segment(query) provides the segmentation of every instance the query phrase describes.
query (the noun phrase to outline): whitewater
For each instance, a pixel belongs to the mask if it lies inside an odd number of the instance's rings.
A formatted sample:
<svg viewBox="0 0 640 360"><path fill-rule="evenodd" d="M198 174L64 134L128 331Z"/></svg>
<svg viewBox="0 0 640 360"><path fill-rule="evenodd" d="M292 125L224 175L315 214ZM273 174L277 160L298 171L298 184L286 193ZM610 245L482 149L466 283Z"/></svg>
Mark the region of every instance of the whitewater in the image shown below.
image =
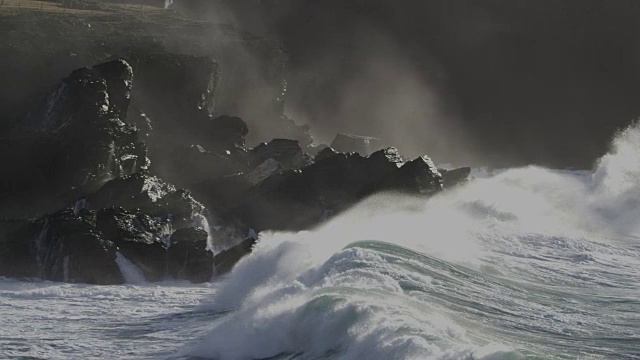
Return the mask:
<svg viewBox="0 0 640 360"><path fill-rule="evenodd" d="M640 359L640 126L634 125L615 136L609 153L601 158L593 171L563 171L532 167L510 169L482 177L428 199L389 194L375 195L314 230L298 233L262 233L253 253L241 260L231 273L203 286L176 282L148 284L124 257L118 260L131 283L120 287L0 280L0 358L49 359L115 358L120 359L548 359Z"/></svg>

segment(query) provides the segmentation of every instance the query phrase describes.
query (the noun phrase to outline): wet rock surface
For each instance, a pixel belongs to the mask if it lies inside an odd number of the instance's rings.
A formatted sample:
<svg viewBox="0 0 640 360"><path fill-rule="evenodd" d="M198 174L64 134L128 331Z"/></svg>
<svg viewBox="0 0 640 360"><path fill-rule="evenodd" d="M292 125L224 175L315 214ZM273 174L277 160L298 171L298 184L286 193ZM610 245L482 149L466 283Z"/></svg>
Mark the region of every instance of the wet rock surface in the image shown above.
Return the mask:
<svg viewBox="0 0 640 360"><path fill-rule="evenodd" d="M40 211L52 211L63 206L74 199L94 191L104 183L117 177L147 170L149 165L145 143L139 141L136 127L124 122L132 84L132 69L126 62L119 60L93 67L76 70L67 78L21 123L7 136L1 140L0 159L4 163L18 165L4 168L2 176L6 185L0 191L4 204L0 214L7 216L35 216Z"/></svg>
<svg viewBox="0 0 640 360"><path fill-rule="evenodd" d="M1 143L2 156L21 158L6 178L8 187L0 195L7 205L0 213L8 219L0 220L0 276L101 284L121 284L131 269L121 269L131 263L149 281L172 279L203 282L231 270L237 261L250 252L262 230L305 231L377 192L398 192L427 196L468 180L470 168L439 171L427 155L408 161L394 148L377 149L378 139L339 134L330 146L313 146L308 127L299 125L283 116L285 138L277 138L250 148L245 143L250 130L242 118L226 115L212 117L219 69L209 58L166 54L133 59L136 76L127 62L118 60L75 71ZM184 76L195 76L193 83L187 86Z"/></svg>

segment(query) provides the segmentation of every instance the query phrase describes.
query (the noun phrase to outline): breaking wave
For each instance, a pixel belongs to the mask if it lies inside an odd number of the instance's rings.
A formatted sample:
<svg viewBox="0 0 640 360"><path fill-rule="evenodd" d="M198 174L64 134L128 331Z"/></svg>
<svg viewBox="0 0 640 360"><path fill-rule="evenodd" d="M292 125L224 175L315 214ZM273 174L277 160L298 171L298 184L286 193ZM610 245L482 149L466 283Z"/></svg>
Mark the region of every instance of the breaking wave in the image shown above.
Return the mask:
<svg viewBox="0 0 640 360"><path fill-rule="evenodd" d="M527 358L640 358L640 243L636 234L640 229L640 128L635 124L616 136L610 152L601 158L594 172L571 172L532 167L507 170L493 176L482 178L427 200L388 194L376 195L320 227L309 232L263 234L253 253L242 260L220 284L216 293L200 309L226 315L216 320L210 333L184 352L190 356L211 359L515 359Z"/></svg>

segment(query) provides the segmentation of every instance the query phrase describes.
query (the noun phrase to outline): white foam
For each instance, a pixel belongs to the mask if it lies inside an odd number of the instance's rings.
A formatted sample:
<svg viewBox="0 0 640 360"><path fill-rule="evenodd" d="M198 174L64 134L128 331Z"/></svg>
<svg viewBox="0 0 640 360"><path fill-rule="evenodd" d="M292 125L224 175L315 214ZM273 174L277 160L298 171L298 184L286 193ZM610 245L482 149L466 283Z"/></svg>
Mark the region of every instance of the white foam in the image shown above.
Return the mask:
<svg viewBox="0 0 640 360"><path fill-rule="evenodd" d="M120 253L121 252L116 252L116 262L126 283L131 284L142 284L146 283L146 279L143 272L134 264Z"/></svg>
<svg viewBox="0 0 640 360"><path fill-rule="evenodd" d="M560 298L573 299L579 289L608 287L615 284L623 289L638 288L640 262L636 253L610 242L611 234L631 235L628 218L637 224L640 194L640 129L635 125L615 139L611 153L603 157L593 176L584 172L555 171L536 167L501 170L426 200L387 194L374 196L315 230L293 234L262 234L252 254L242 260L220 286L220 292L204 306L215 311L233 310L190 354L197 356L226 359L266 358L286 354L305 354L304 359L336 352L340 359L404 359L521 358L508 344L514 341L522 346L526 331L515 335L496 333L504 320L520 329L536 327L553 334L581 333L587 328L602 335L631 330L617 312L608 315L614 322L605 324L597 315L601 308L582 303L579 311L572 305L539 303L519 287L535 286L555 292L564 291ZM364 246L349 246L358 240L374 240L399 246L428 255L434 260L406 258L403 254L391 260ZM495 287L480 274L474 283L449 271L453 263L464 266L460 271L483 272L520 284L515 287ZM496 313L486 317L473 318L478 310L469 305L454 307L446 302L439 303L433 292L471 304L482 304L482 310L497 307ZM556 338L549 334L545 344L531 340L526 346L543 354L552 346L562 349L562 343L552 344ZM420 289L416 294L403 290L408 284ZM621 211L630 215L621 220L611 218L622 215ZM491 339L503 340L506 345L496 345ZM458 324L459 318L467 319L464 326ZM620 290L626 297L629 290Z"/></svg>

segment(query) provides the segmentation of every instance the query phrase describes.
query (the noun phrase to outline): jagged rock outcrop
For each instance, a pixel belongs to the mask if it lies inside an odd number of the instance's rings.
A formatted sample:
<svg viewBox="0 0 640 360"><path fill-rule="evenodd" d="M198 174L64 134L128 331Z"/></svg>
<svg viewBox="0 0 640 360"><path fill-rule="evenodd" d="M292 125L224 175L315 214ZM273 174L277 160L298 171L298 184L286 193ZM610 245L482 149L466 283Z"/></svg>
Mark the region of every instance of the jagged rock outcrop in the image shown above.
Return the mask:
<svg viewBox="0 0 640 360"><path fill-rule="evenodd" d="M121 207L130 211L139 211L152 217L157 217L168 220L175 229L192 226L195 220L202 218L205 211L204 206L193 198L188 190L178 189L174 186L164 182L157 177L137 173L132 175L118 178L108 182L95 192L86 198L86 208L91 209L97 209L113 207Z"/></svg>
<svg viewBox="0 0 640 360"><path fill-rule="evenodd" d="M231 248L221 252L216 255L213 260L215 266L215 270L217 275L222 275L227 273L231 271L237 262L243 257L250 253L256 243L256 239L252 238L248 238L239 244Z"/></svg>
<svg viewBox="0 0 640 360"><path fill-rule="evenodd" d="M61 82L57 89L5 138L0 141L0 162L14 165L2 169L3 185L0 193L5 205L0 213L9 216L31 216L61 208L73 199L92 192L109 180L149 169L149 161L145 144L138 140L137 128L123 121L126 116L133 76L131 68L125 61L118 60L88 68L78 69Z"/></svg>
<svg viewBox="0 0 640 360"><path fill-rule="evenodd" d="M314 160L317 161L330 157L337 154L338 152L332 148L326 145L320 149L316 154L314 157Z"/></svg>
<svg viewBox="0 0 640 360"><path fill-rule="evenodd" d="M68 209L44 216L37 220L0 220L0 275L18 278L36 278L45 280L108 285L125 283L117 258L124 257L141 270L147 281L159 281L167 279L180 279L195 282L209 281L213 274L213 254L208 249L208 235L203 229L192 227L180 229L172 233L172 226L169 221L137 212L128 211L122 208L107 208L96 211L84 209L77 211Z"/></svg>
<svg viewBox="0 0 640 360"><path fill-rule="evenodd" d="M394 147L378 151L367 158L355 153L338 153L327 156L300 170L285 170L263 180L254 186L240 176L219 181L215 186L211 183L199 190L205 202L215 202L226 205L217 209L216 214L225 213L245 224L260 231L265 229L294 230L308 229L326 217L327 212L338 213L371 194L382 191L398 191L416 194L429 195L442 190L442 177L428 157L424 156L406 163Z"/></svg>
<svg viewBox="0 0 640 360"><path fill-rule="evenodd" d="M213 275L214 265L214 260L213 253L207 249L208 241L208 235L204 230L195 228L185 228L177 231L171 235L170 242L171 244L167 253L167 268L168 274L172 279L188 280L195 282L209 282Z"/></svg>
<svg viewBox="0 0 640 360"><path fill-rule="evenodd" d="M438 171L431 159L426 156L422 156L414 160L406 163L400 167L400 184L399 189L421 194L432 194L443 189L442 175Z"/></svg>
<svg viewBox="0 0 640 360"><path fill-rule="evenodd" d="M139 213L132 213L120 208L108 208L97 210L95 226L104 238L112 242L123 256L132 262L141 270L148 281L158 281L165 278L166 257L166 249L167 245L163 240L171 235L171 225L166 221L160 219L154 220L150 216Z"/></svg>
<svg viewBox="0 0 640 360"><path fill-rule="evenodd" d="M0 253L1 262L0 275L22 278L38 278L44 280L101 284L119 284L125 282L115 261L117 248L113 243L105 239L95 227L95 213L86 211L76 216L72 210L68 209L44 217L36 221L30 221L23 224L0 239L3 249Z"/></svg>

